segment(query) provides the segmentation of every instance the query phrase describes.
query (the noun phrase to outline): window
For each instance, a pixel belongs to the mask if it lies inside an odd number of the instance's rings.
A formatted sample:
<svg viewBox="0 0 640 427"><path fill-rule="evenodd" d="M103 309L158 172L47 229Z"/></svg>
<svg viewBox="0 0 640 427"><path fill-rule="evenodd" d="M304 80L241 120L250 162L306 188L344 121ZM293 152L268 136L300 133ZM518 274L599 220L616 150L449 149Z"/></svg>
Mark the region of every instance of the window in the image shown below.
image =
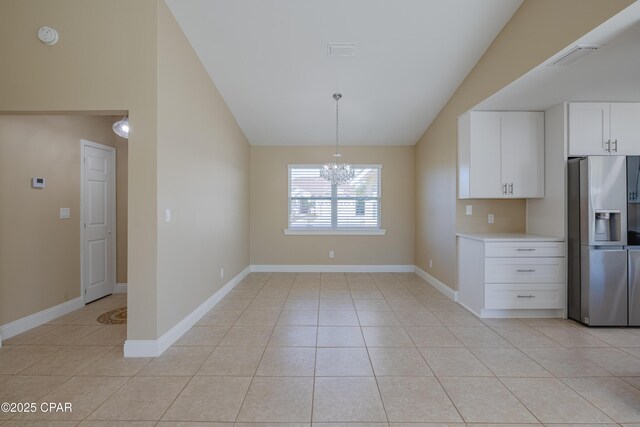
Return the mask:
<svg viewBox="0 0 640 427"><path fill-rule="evenodd" d="M289 231L301 230L314 231L353 231L380 230L380 197L381 165L354 165L355 175L354 179L344 185L336 186L321 177L319 165L291 165L289 169Z"/></svg>

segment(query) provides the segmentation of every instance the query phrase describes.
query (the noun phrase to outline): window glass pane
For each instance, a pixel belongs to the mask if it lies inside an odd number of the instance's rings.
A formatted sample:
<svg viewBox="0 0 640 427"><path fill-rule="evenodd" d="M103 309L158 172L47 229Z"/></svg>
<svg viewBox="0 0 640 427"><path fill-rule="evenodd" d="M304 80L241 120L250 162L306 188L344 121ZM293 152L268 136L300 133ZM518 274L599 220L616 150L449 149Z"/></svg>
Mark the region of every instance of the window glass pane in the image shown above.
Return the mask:
<svg viewBox="0 0 640 427"><path fill-rule="evenodd" d="M331 227L331 200L323 199L291 199L289 226L294 228L297 227Z"/></svg>
<svg viewBox="0 0 640 427"><path fill-rule="evenodd" d="M331 198L331 183L320 176L320 168L292 168L290 171L290 197L306 197L313 198L324 197Z"/></svg>
<svg viewBox="0 0 640 427"><path fill-rule="evenodd" d="M365 196L370 197L378 197L379 193L379 187L378 189L379 181L378 176L379 172L379 168L362 168L354 167L355 174L354 179L343 185L338 186L338 197L361 197Z"/></svg>
<svg viewBox="0 0 640 427"><path fill-rule="evenodd" d="M374 228L379 227L378 220L378 211L379 203L378 199L339 199L337 203L338 221L337 226L341 228Z"/></svg>

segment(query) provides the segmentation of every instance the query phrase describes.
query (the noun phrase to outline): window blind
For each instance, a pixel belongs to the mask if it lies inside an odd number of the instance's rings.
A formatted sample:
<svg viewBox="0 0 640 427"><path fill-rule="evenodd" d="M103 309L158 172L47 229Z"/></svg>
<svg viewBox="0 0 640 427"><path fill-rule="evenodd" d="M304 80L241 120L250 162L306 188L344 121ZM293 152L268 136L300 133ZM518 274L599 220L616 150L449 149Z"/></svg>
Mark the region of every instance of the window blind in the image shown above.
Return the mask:
<svg viewBox="0 0 640 427"><path fill-rule="evenodd" d="M289 167L289 228L298 229L375 229L380 228L380 197L381 165L354 165L355 176L353 180L343 185L334 185L320 176L320 165L297 165Z"/></svg>

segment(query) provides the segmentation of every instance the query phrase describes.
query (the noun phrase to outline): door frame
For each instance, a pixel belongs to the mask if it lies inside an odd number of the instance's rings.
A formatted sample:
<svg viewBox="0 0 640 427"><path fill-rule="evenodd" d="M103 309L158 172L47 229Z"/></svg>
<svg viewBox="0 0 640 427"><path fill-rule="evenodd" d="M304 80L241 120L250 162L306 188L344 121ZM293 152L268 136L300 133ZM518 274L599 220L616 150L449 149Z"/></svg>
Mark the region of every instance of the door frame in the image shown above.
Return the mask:
<svg viewBox="0 0 640 427"><path fill-rule="evenodd" d="M80 139L80 150L81 156L80 167L81 171L80 176L80 240L80 273L81 277L80 284L80 288L83 305L86 304L85 297L86 293L85 282L85 268L84 264L85 260L85 196L85 147L90 147L112 152L110 164L112 172L110 183L112 190L109 202L111 203L111 218L112 242L111 257L112 261L109 267L112 272L113 284L112 292L115 291L117 280L116 246L117 242L116 227L116 148L104 145L83 139Z"/></svg>

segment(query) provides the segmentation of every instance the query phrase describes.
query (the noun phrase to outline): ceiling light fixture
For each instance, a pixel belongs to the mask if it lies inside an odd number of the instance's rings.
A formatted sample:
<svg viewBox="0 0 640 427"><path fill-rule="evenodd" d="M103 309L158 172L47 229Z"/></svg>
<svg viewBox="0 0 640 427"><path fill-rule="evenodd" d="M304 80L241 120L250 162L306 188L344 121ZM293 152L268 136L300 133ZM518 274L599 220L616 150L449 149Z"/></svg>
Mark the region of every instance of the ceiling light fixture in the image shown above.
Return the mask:
<svg viewBox="0 0 640 427"><path fill-rule="evenodd" d="M354 178L355 173L350 164L339 163L339 159L341 155L339 152L339 113L338 104L342 96L339 92L332 95L336 102L336 152L334 155L336 161L324 164L320 171L321 177L329 181L334 185L342 185Z"/></svg>
<svg viewBox="0 0 640 427"><path fill-rule="evenodd" d="M122 119L114 123L112 127L113 131L119 136L123 138L129 138L129 132L130 128L129 125L128 116L124 116Z"/></svg>

